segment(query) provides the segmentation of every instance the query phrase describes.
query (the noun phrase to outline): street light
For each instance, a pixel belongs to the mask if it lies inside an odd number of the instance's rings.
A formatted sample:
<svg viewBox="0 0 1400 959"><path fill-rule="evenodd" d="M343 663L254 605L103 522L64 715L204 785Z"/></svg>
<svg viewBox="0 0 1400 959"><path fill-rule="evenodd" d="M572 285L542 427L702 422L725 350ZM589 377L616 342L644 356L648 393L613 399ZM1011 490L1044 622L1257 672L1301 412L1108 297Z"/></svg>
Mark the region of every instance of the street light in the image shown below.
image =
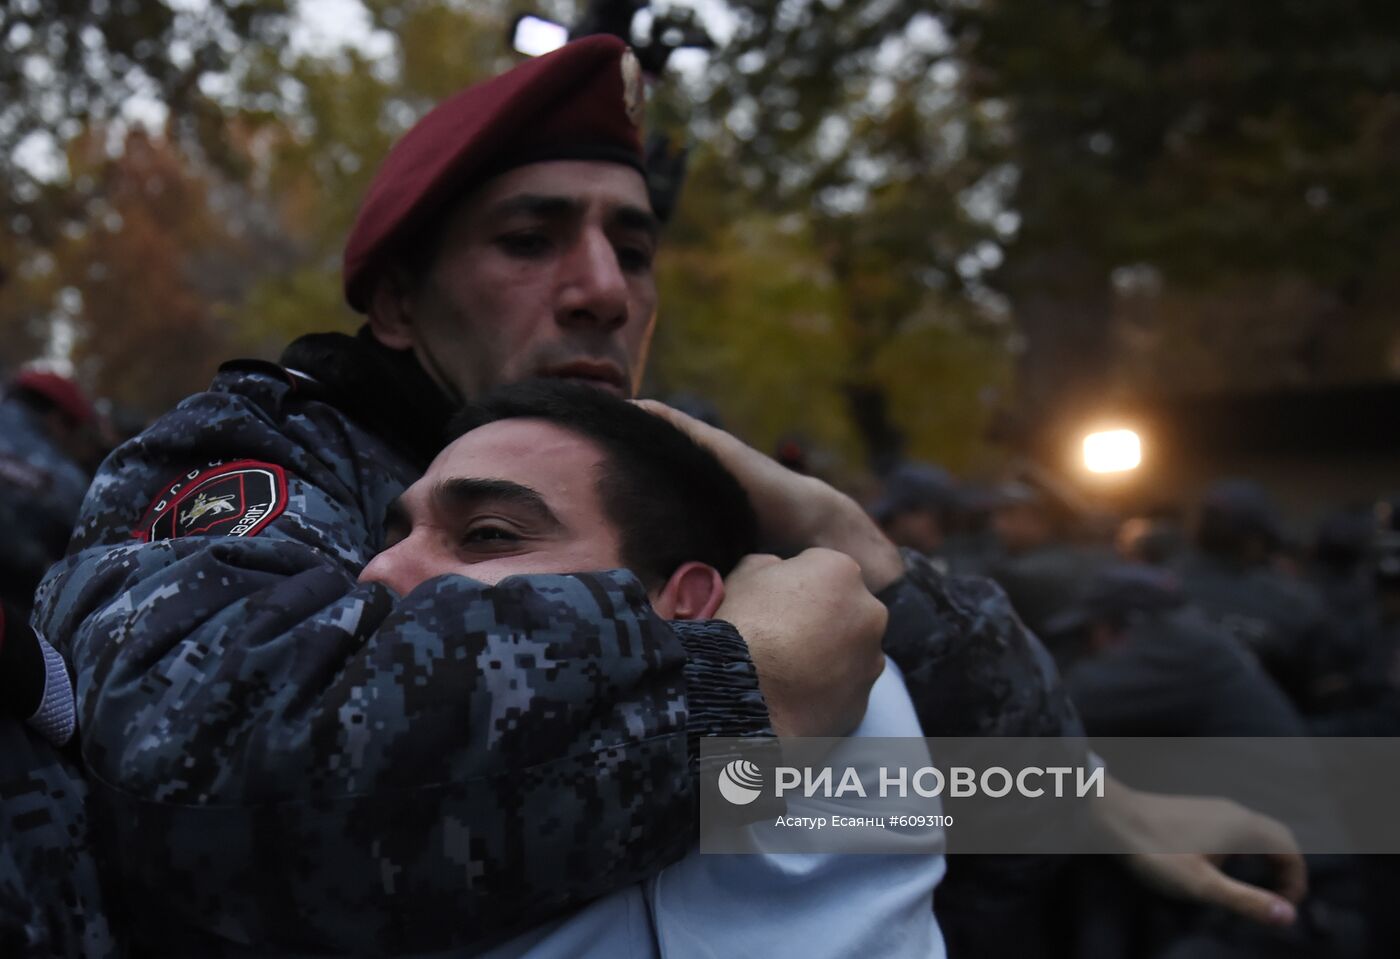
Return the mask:
<svg viewBox="0 0 1400 959"><path fill-rule="evenodd" d="M562 47L569 40L569 31L566 26L537 16L527 14L517 18L512 31L512 45L517 52L533 57L544 55Z"/></svg>
<svg viewBox="0 0 1400 959"><path fill-rule="evenodd" d="M1094 473L1118 473L1130 471L1138 467L1142 459L1141 439L1136 432L1126 429L1119 429L1092 433L1086 436L1083 441L1084 464L1087 470Z"/></svg>

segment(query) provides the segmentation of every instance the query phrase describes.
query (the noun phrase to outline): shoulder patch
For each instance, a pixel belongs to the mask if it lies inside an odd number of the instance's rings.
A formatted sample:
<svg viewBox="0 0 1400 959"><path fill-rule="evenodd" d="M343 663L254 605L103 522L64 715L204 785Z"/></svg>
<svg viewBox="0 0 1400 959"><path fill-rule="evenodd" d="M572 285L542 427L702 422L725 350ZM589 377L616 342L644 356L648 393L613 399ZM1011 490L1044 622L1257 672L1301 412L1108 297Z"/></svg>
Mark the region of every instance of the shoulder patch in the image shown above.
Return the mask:
<svg viewBox="0 0 1400 959"><path fill-rule="evenodd" d="M189 471L171 482L147 510L131 536L144 542L198 535L253 536L285 510L287 496L285 474L281 466L253 460L239 460L230 462L216 461Z"/></svg>

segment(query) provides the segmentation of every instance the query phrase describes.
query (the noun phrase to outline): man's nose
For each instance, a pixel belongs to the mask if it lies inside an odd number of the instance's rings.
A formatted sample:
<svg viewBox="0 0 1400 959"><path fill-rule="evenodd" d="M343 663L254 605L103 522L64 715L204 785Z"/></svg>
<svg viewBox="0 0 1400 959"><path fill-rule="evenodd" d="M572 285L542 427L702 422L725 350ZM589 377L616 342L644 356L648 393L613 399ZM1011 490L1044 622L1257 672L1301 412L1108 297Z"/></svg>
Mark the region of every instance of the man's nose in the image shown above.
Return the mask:
<svg viewBox="0 0 1400 959"><path fill-rule="evenodd" d="M405 596L432 575L425 563L420 561L419 551L407 547L408 540L404 540L394 546L380 552L365 566L358 578L359 583L377 582L388 587L401 596Z"/></svg>
<svg viewBox="0 0 1400 959"><path fill-rule="evenodd" d="M566 255L558 307L558 320L561 325L575 327L589 326L612 330L623 326L628 318L628 284L611 241L601 230L586 229Z"/></svg>

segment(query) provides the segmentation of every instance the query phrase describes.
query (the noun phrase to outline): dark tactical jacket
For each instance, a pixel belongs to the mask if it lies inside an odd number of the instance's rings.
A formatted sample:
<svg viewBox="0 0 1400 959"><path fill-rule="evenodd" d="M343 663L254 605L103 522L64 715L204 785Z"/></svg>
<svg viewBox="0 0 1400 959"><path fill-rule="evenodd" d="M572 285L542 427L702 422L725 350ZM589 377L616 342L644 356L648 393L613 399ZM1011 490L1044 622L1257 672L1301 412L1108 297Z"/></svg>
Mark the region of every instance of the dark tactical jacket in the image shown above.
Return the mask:
<svg viewBox="0 0 1400 959"><path fill-rule="evenodd" d="M43 584L36 625L63 650L76 674L82 747L95 795L136 941L211 953L215 941L283 950L396 951L439 949L482 941L635 881L679 857L694 843L697 736L766 734L769 721L743 641L725 624L664 624L650 611L641 585L627 573L513 577L491 588L459 577L438 577L402 599L354 577L379 547L384 510L436 452L447 411L412 360L377 347L362 337L306 337L283 355L285 367L313 375L314 382L269 364L235 365L108 460L88 496L69 557ZM902 667L930 734L1075 732L1075 720L1046 656L991 584L945 580L922 559L909 558L911 573L881 595L891 609L890 654Z"/></svg>

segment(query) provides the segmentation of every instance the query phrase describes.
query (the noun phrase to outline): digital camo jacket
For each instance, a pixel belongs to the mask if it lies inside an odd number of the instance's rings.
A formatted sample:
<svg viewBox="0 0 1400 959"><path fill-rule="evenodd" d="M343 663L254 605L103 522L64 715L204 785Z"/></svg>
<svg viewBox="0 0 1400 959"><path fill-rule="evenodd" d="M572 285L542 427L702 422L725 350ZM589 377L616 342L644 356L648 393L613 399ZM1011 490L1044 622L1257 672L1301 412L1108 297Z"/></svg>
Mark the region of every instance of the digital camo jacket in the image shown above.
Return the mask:
<svg viewBox="0 0 1400 959"><path fill-rule="evenodd" d="M384 508L422 468L266 363L223 370L210 391L190 398L108 459L87 497L68 559L52 571L41 590L34 625L63 652L75 674L81 740L104 850L122 896L121 919L136 941L204 955L226 944L353 953L444 949L512 929L642 877L683 855L693 838L696 736L767 733L769 721L743 641L723 623L666 625L651 611L639 581L625 573L510 578L491 588L456 576L434 579L400 600L379 584L357 585L357 573L379 546Z"/></svg>

